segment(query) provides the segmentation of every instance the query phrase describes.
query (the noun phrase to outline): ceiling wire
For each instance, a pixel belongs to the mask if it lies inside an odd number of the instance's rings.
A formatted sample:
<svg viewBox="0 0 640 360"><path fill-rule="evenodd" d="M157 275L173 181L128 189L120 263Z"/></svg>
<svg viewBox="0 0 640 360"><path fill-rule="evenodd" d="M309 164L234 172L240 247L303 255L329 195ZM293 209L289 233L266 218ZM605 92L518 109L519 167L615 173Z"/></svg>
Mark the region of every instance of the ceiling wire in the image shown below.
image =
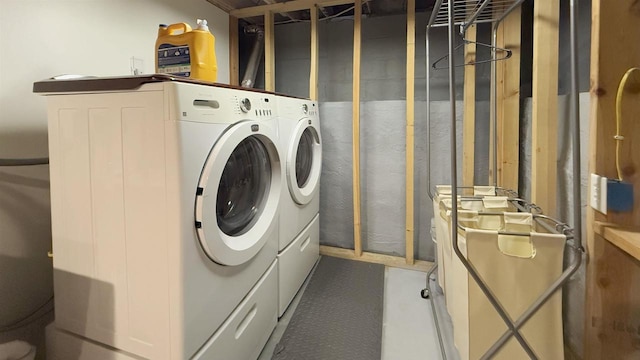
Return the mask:
<svg viewBox="0 0 640 360"><path fill-rule="evenodd" d="M368 15L371 15L372 13L372 12L371 8L370 3L369 1L365 1L364 3L363 1L363 5L366 7Z"/></svg>
<svg viewBox="0 0 640 360"><path fill-rule="evenodd" d="M332 19L338 17L355 9L355 5L354 5L340 12L330 16L324 17L319 19L319 21L324 21ZM287 24L291 23L304 22L310 23L312 21L310 20L295 20L291 19L293 20L288 20L279 22L275 22L274 25ZM367 4L373 0L366 0L362 2L363 6Z"/></svg>

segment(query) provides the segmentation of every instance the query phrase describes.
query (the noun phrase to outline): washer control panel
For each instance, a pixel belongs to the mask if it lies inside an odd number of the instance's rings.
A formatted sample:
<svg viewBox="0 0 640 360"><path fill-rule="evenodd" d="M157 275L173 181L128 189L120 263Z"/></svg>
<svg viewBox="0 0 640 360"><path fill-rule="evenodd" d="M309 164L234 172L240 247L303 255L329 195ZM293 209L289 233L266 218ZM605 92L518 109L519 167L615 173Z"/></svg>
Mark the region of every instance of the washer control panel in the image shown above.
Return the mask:
<svg viewBox="0 0 640 360"><path fill-rule="evenodd" d="M244 113L248 113L251 109L251 103L250 99L246 98L242 98L239 103L240 105L240 110Z"/></svg>
<svg viewBox="0 0 640 360"><path fill-rule="evenodd" d="M276 106L275 95L253 91L235 89L221 88L196 84L176 83L167 83L171 101L170 108L172 120L218 123L232 123L242 120L272 120L276 115Z"/></svg>
<svg viewBox="0 0 640 360"><path fill-rule="evenodd" d="M259 119L265 119L273 117L275 114L274 107L275 109L275 101L271 98L258 95L259 96L249 97L250 96L245 97L239 96L236 98L238 106L237 105L238 114L246 115L252 118L256 117Z"/></svg>

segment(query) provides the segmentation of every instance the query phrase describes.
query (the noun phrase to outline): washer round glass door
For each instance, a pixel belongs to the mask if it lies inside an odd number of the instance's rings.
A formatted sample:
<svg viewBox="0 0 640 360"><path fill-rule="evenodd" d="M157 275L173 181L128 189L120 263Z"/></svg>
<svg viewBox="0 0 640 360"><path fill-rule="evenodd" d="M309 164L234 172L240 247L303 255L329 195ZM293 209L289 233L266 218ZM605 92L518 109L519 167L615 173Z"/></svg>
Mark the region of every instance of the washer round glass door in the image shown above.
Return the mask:
<svg viewBox="0 0 640 360"><path fill-rule="evenodd" d="M197 233L203 249L209 258L222 265L239 265L251 259L262 247L273 230L280 191L280 160L269 129L254 122L245 122L233 126L220 137L209 154L202 172L197 192L195 217Z"/></svg>
<svg viewBox="0 0 640 360"><path fill-rule="evenodd" d="M271 167L268 152L262 142L254 136L250 136L241 141L232 152L223 171L218 189L216 207L217 222L221 231L230 236L240 235L250 229L264 208L266 195L269 189L271 178Z"/></svg>
<svg viewBox="0 0 640 360"><path fill-rule="evenodd" d="M295 202L301 205L309 203L318 190L321 168L321 139L319 130L311 119L305 118L298 122L292 134L291 141L288 151L287 166L287 181L289 190Z"/></svg>

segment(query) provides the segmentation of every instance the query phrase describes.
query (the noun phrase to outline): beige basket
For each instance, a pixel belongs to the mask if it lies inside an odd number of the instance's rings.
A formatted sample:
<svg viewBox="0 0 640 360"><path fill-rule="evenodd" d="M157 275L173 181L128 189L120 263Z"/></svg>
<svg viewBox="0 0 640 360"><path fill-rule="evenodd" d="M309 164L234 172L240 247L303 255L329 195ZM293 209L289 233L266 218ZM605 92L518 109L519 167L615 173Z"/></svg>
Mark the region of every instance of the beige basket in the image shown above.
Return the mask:
<svg viewBox="0 0 640 360"><path fill-rule="evenodd" d="M473 213L461 211L459 215L459 223L467 228L467 232L459 231L458 240L461 251L471 263L514 321L561 275L565 235L536 233L529 213L505 213L500 221L481 221L481 217L473 218ZM507 329L505 324L454 252L447 271L447 296L454 329L454 342L462 359L478 359L490 348ZM523 327L521 333L540 359L564 359L562 328L561 292L559 290ZM497 354L495 359L524 359L529 358L517 341L512 337ZM517 232L532 232L530 237L499 235L495 228L500 226L503 230Z"/></svg>
<svg viewBox="0 0 640 360"><path fill-rule="evenodd" d="M451 185L438 185L436 195L433 200L435 228L436 232L436 249L437 253L436 257L438 266L438 283L443 290L449 314L453 316L450 304L450 298L446 297L447 290L450 286L447 283L447 269L451 267L452 256L455 256L452 249L451 238L449 230L447 211L451 209ZM495 188L486 186L477 186L473 188L473 195L478 196L485 196L481 201L468 201L460 198L457 203L458 209L463 210L490 211L511 211L515 208L508 203L505 197L499 197L495 196Z"/></svg>

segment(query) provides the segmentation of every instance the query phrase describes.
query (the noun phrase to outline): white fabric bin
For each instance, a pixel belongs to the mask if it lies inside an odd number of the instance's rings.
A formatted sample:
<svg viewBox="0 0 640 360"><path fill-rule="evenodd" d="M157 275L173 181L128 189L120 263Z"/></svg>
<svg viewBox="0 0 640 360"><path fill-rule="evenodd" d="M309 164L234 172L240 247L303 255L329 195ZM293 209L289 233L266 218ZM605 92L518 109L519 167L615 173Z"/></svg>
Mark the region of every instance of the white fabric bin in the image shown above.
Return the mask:
<svg viewBox="0 0 640 360"><path fill-rule="evenodd" d="M496 229L488 230L484 229L498 226L495 221L481 221L483 217L463 212L459 216L460 223L468 230L458 232L459 247L514 321L561 275L565 235L535 233L530 213L506 213L501 221L503 230L517 232L530 232L530 236L501 236ZM462 360L480 358L499 338L508 328L454 252L446 278L449 295L454 332L454 341ZM564 359L563 344L561 294L559 290L524 326L520 331L540 359L559 360ZM513 336L493 359L524 359L529 358Z"/></svg>
<svg viewBox="0 0 640 360"><path fill-rule="evenodd" d="M447 282L447 269L451 267L451 258L455 255L452 250L451 237L446 212L451 209L451 185L438 185L436 188L436 193L433 200L434 218L436 233L436 259L438 266L438 283L443 290L448 310L451 316L450 297L446 296L448 287ZM514 209L513 205L509 204L506 197L496 196L496 191L494 187L490 186L475 186L473 189L473 196L482 196L483 199L469 200L459 197L457 203L458 209L464 210L489 211L511 211Z"/></svg>

